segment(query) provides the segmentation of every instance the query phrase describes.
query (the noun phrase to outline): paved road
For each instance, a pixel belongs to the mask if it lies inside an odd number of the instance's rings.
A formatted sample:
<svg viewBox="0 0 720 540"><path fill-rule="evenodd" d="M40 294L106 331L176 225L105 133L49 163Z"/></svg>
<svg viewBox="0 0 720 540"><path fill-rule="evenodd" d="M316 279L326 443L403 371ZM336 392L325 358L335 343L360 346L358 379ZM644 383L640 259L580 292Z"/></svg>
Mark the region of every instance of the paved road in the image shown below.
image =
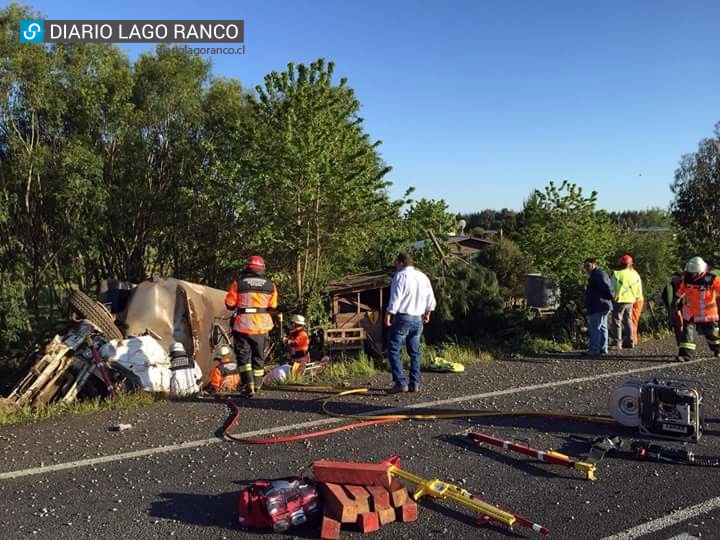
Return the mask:
<svg viewBox="0 0 720 540"><path fill-rule="evenodd" d="M406 422L341 433L327 438L276 446L250 446L217 440L215 433L229 413L221 403L162 403L131 411L114 412L0 428L0 523L7 538L239 538L256 536L238 531L234 525L236 494L242 481L295 474L318 458L376 461L398 453L409 471L457 482L483 499L522 514L550 528L554 538L655 538L665 540L687 538L720 538L716 530L720 514L719 470L644 463L608 458L599 465L597 482L589 483L574 472L490 449L468 446L461 434L472 428L506 438L524 440L535 446L578 454L590 446L574 439L616 433L633 437L633 433L599 425L542 418L471 418L434 422ZM417 395L349 397L335 406L338 410L357 413L421 403L433 409L557 410L578 413L604 413L609 391L625 379L653 375L700 378L705 386L709 432L694 449L699 454L720 455L720 394L720 365L712 359L688 365L669 364L672 346L666 342L651 342L638 350L601 360L587 360L567 355L523 361L491 362L472 367L463 375L425 374L423 392ZM319 413L318 395L266 391L261 399L246 402L236 433L280 431L286 433L319 428L317 422L333 422ZM432 536L463 538L533 537L533 533L519 528L513 533L492 527L477 528L468 512L444 502L423 502L419 520L411 524L391 524L375 534L376 538L418 538ZM133 430L111 434L106 428L116 422L133 423ZM388 377L355 382L386 386ZM299 537L313 537L313 531L299 531ZM358 533L347 532L345 537L359 537Z"/></svg>

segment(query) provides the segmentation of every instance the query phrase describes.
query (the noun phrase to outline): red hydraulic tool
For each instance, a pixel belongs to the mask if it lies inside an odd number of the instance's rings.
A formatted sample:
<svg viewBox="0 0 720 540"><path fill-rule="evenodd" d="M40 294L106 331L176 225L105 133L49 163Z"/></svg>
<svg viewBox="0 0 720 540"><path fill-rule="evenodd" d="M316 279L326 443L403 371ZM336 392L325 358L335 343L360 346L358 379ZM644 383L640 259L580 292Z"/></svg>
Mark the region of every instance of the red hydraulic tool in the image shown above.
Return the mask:
<svg viewBox="0 0 720 540"><path fill-rule="evenodd" d="M544 451L526 446L522 444L500 439L486 434L472 432L467 435L473 440L478 443L486 443L529 456L533 457L544 462L562 465L572 469L580 471L585 474L588 480L595 480L596 464L576 460L564 454L551 450Z"/></svg>

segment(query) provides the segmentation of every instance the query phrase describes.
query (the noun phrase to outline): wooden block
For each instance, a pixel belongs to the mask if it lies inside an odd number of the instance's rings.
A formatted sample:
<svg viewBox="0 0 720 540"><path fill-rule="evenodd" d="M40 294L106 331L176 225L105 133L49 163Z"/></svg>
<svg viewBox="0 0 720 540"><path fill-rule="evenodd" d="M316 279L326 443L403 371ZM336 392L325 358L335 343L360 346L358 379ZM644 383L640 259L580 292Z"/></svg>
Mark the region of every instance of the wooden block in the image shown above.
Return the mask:
<svg viewBox="0 0 720 540"><path fill-rule="evenodd" d="M373 510L377 511L379 507L390 507L391 505L390 493L384 488L380 486L367 486L366 489L370 493L373 506Z"/></svg>
<svg viewBox="0 0 720 540"><path fill-rule="evenodd" d="M314 479L319 482L328 482L338 484L348 484L365 486L372 485L376 485L390 488L392 480L388 464L355 463L349 462L341 462L322 460L313 462Z"/></svg>
<svg viewBox="0 0 720 540"><path fill-rule="evenodd" d="M418 516L418 507L415 502L409 501L404 504L400 507L396 509L397 513L397 520L404 522L409 522L416 521Z"/></svg>
<svg viewBox="0 0 720 540"><path fill-rule="evenodd" d="M340 522L324 514L322 521L321 529L320 538L326 540L337 540L340 536L341 526Z"/></svg>
<svg viewBox="0 0 720 540"><path fill-rule="evenodd" d="M397 479L393 479L390 488L390 495L391 503L393 507L398 508L402 506L410 500L408 494L407 490L401 482Z"/></svg>
<svg viewBox="0 0 720 540"><path fill-rule="evenodd" d="M355 523L359 512L356 504L354 500L350 498L341 485L330 483L320 483L319 485L325 514L333 519L343 523Z"/></svg>
<svg viewBox="0 0 720 540"><path fill-rule="evenodd" d="M380 529L379 515L375 512L367 512L365 513L360 513L358 516L357 524L361 531L361 532L366 533L374 532Z"/></svg>
<svg viewBox="0 0 720 540"><path fill-rule="evenodd" d="M343 485L344 489L349 493L356 506L358 513L366 513L371 511L370 504L370 494L363 486L351 485Z"/></svg>
<svg viewBox="0 0 720 540"><path fill-rule="evenodd" d="M375 510L378 515L381 526L383 526L393 522L396 520L396 509L389 506L380 506L375 508Z"/></svg>

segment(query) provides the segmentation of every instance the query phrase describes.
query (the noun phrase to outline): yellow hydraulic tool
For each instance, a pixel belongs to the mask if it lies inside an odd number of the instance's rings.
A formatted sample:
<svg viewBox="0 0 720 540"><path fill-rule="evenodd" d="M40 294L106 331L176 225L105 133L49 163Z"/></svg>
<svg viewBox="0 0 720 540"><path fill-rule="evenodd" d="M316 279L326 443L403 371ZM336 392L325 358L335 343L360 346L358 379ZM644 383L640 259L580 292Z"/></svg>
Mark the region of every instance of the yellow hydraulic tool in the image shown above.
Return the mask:
<svg viewBox="0 0 720 540"><path fill-rule="evenodd" d="M501 509L474 497L470 492L456 485L437 479L428 480L405 470L399 467L399 458L394 457L384 461L390 465L389 471L392 475L407 481L416 487L412 497L417 500L426 495L436 498L442 498L449 499L478 512L483 515L483 522L494 521L511 528L515 523L530 528L534 531L545 535L549 534L549 529L519 515Z"/></svg>

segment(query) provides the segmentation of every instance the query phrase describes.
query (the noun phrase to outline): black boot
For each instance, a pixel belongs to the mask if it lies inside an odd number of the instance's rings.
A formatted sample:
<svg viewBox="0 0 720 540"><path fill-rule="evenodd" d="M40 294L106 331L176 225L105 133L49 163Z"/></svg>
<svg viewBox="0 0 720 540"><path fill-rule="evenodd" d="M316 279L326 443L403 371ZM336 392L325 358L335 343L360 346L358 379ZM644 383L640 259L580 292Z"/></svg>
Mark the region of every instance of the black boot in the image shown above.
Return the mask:
<svg viewBox="0 0 720 540"><path fill-rule="evenodd" d="M254 369L253 372L254 383L255 389L256 391L261 389L263 384L264 373L264 369Z"/></svg>
<svg viewBox="0 0 720 540"><path fill-rule="evenodd" d="M254 396L255 392L255 387L253 375L250 367L248 364L247 369L241 372L241 376L242 392L244 396L250 398Z"/></svg>

